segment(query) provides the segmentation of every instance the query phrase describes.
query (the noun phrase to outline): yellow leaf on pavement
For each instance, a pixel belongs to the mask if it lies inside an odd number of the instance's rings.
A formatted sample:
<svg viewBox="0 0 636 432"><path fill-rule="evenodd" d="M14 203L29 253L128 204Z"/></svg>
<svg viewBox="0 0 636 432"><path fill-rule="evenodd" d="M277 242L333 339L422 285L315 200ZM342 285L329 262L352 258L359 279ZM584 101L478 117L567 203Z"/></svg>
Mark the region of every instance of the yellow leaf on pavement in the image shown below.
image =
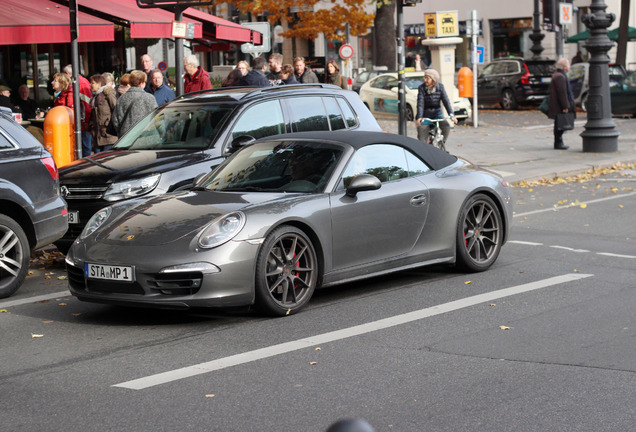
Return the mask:
<svg viewBox="0 0 636 432"><path fill-rule="evenodd" d="M34 333L31 334L32 338L41 338L45 336L41 334L32 334Z"/></svg>
<svg viewBox="0 0 636 432"><path fill-rule="evenodd" d="M508 330L512 328L504 325L502 325L501 324L500 329L504 330Z"/></svg>

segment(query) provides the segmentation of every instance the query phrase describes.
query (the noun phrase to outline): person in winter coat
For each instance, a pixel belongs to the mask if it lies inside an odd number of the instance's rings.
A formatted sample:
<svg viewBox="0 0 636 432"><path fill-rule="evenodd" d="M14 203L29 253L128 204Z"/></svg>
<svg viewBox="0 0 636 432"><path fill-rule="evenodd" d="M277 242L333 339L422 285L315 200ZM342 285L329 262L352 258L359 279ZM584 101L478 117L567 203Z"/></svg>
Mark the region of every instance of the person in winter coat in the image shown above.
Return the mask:
<svg viewBox="0 0 636 432"><path fill-rule="evenodd" d="M295 84L299 84L299 83L296 79L294 73L294 69L292 65L290 64L286 64L282 66L281 70L281 74L282 84L284 85Z"/></svg>
<svg viewBox="0 0 636 432"><path fill-rule="evenodd" d="M89 130L88 124L91 114L90 101L92 97L90 81L80 74L78 74L79 97L81 108L81 129L82 151L82 156L85 157L90 155L92 151L92 136ZM72 64L69 64L63 68L63 72L72 80L73 74Z"/></svg>
<svg viewBox="0 0 636 432"><path fill-rule="evenodd" d="M573 93L571 87L567 74L570 68L570 61L566 58L559 58L556 63L556 70L551 78L548 117L555 120L553 132L554 134L554 149L559 150L566 150L570 147L563 144L563 136L564 130L560 130L557 126L556 118L558 113L576 112Z"/></svg>
<svg viewBox="0 0 636 432"><path fill-rule="evenodd" d="M117 102L116 92L115 89L107 85L106 80L103 75L98 74L90 77L89 81L93 95L90 102L91 108L91 116L89 120L89 130L93 136L92 143L95 154L110 149L117 140L117 136L108 134L107 129Z"/></svg>
<svg viewBox="0 0 636 432"><path fill-rule="evenodd" d="M337 64L334 60L330 60L327 64L325 78L325 83L335 85L340 87L346 90L346 82L344 82L343 78L339 71L339 68Z"/></svg>
<svg viewBox="0 0 636 432"><path fill-rule="evenodd" d="M319 81L316 75L310 68L306 67L305 60L303 57L296 57L294 60L295 77L299 83L318 83Z"/></svg>
<svg viewBox="0 0 636 432"><path fill-rule="evenodd" d="M236 68L231 71L222 83L221 87L230 87L239 86L239 84L242 78L243 78L243 74L241 70L237 68Z"/></svg>
<svg viewBox="0 0 636 432"><path fill-rule="evenodd" d="M248 86L269 87L269 81L265 75L265 71L267 68L267 62L263 56L257 57L252 60L252 69L241 79L240 84L242 86Z"/></svg>
<svg viewBox="0 0 636 432"><path fill-rule="evenodd" d="M184 93L188 93L212 88L212 86L208 72L202 69L199 65L199 61L195 55L189 55L184 58L184 68L185 72L184 81Z"/></svg>
<svg viewBox="0 0 636 432"><path fill-rule="evenodd" d="M418 139L428 144L429 133L433 122L428 121L422 119L424 118L436 119L443 118L442 103L445 108L450 118L457 124L457 120L454 115L454 111L443 84L439 82L440 76L438 72L434 69L429 69L425 70L424 83L418 87L418 92L416 122L418 135ZM450 132L450 125L444 120L440 125L445 143Z"/></svg>
<svg viewBox="0 0 636 432"><path fill-rule="evenodd" d="M73 90L71 84L71 79L64 73L56 73L53 77L51 84L54 92L54 99L53 106L66 106L72 109L74 105L73 100Z"/></svg>
<svg viewBox="0 0 636 432"><path fill-rule="evenodd" d="M115 107L111 120L118 137L121 137L139 121L152 111L158 106L155 97L144 90L147 76L143 71L135 70L130 73L130 89L120 96Z"/></svg>

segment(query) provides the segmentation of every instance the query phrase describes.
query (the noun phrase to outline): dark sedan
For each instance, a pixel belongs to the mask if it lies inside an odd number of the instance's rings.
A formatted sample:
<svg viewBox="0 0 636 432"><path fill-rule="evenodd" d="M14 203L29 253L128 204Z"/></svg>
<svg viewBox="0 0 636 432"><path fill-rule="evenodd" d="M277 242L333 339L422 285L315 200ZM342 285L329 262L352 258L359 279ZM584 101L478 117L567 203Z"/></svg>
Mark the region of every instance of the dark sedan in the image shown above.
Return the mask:
<svg viewBox="0 0 636 432"><path fill-rule="evenodd" d="M254 304L266 313L279 316L295 313L307 304L315 289L420 266L445 263L470 271L486 271L496 260L508 234L512 209L510 188L500 177L412 138L385 133L336 131L299 133L263 139L244 147L196 184L193 189L144 200L131 200L108 207L95 214L68 252L66 259L71 293L81 300L105 303L172 308L201 306L224 307Z"/></svg>
<svg viewBox="0 0 636 432"><path fill-rule="evenodd" d="M66 204L59 194L59 183L57 167L50 153L28 132L12 119L11 109L0 108L0 298L10 296L19 288L27 275L31 251L45 246L62 237L68 226Z"/></svg>
<svg viewBox="0 0 636 432"><path fill-rule="evenodd" d="M618 83L610 88L612 114L617 115L636 115L636 72L632 72Z"/></svg>

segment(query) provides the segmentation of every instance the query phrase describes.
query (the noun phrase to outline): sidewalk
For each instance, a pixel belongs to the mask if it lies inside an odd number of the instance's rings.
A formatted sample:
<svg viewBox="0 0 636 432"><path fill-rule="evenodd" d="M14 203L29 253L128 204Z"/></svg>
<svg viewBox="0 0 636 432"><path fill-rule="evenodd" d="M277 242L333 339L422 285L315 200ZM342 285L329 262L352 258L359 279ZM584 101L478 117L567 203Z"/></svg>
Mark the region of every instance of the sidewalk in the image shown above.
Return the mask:
<svg viewBox="0 0 636 432"><path fill-rule="evenodd" d="M493 110L479 110L478 128L474 128L471 123L456 126L449 137L446 146L448 152L500 174L511 184L523 180L537 180L543 178L561 177L583 172L596 167L609 167L617 163L636 163L636 119L613 118L617 129L621 134L618 139L618 151L611 153L583 153L581 134L587 121L585 113L577 113L575 129L564 134L564 143L571 148L565 151L553 149L553 122L540 112L532 110L509 111ZM380 126L388 132L398 133L398 120L379 119ZM407 127L407 136L417 138L414 122L408 122Z"/></svg>

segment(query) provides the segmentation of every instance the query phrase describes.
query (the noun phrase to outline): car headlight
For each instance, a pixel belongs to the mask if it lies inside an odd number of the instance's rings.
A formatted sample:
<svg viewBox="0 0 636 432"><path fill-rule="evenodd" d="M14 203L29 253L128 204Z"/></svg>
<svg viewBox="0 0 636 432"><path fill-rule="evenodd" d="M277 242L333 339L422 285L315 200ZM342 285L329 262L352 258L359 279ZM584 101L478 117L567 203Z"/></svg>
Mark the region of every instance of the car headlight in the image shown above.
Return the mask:
<svg viewBox="0 0 636 432"><path fill-rule="evenodd" d="M114 183L108 188L104 194L104 199L108 201L116 201L126 199L143 195L155 189L155 188L159 182L160 174L158 173L144 178Z"/></svg>
<svg viewBox="0 0 636 432"><path fill-rule="evenodd" d="M111 213L111 208L107 207L94 214L84 228L80 236L81 239L84 239L96 231L99 227L103 225L110 215Z"/></svg>
<svg viewBox="0 0 636 432"><path fill-rule="evenodd" d="M202 248L211 248L216 247L234 238L241 230L245 223L245 215L241 212L234 212L216 219L205 228L200 235L198 241L198 246Z"/></svg>

